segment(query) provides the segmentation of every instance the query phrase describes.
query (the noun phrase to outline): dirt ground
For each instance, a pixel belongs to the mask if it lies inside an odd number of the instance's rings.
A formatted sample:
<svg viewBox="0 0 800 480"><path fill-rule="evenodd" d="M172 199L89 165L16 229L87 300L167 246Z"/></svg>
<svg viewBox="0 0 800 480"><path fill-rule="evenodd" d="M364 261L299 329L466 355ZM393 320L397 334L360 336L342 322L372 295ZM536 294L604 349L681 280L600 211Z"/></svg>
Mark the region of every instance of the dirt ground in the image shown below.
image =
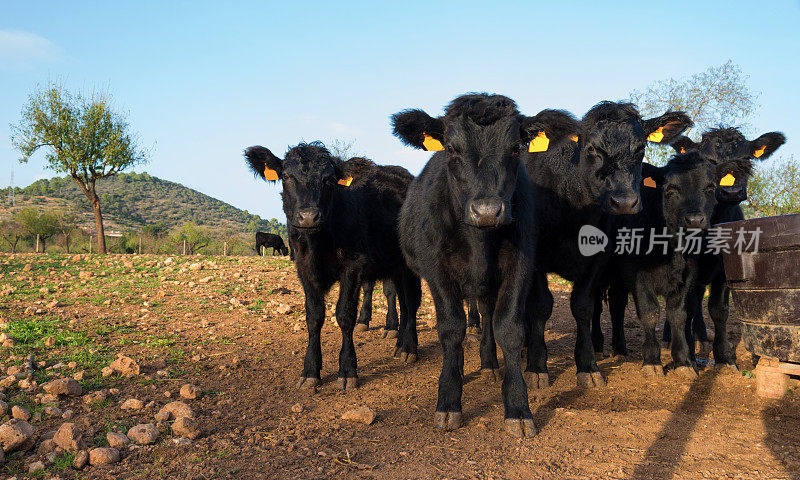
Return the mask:
<svg viewBox="0 0 800 480"><path fill-rule="evenodd" d="M420 360L409 367L390 357L390 344L378 334L386 309L384 297L376 290L372 330L356 335L360 388L343 393L335 387L340 333L333 320L323 328L323 383L316 394L295 390L306 342L302 292L292 264L283 258L225 257L173 257L175 264L165 264L166 256L4 255L0 255L0 316L16 346L0 349L3 368L20 363L28 353L50 366L75 360L77 367L39 368L33 375L40 383L84 369L83 389L112 391L106 401L87 404L83 398L61 399L59 407L77 412L71 421L84 428L90 446L106 446L105 433L151 422L159 407L175 399L182 384L192 383L204 390L201 399L188 400L205 432L188 446L175 446L168 425L155 445L123 448L121 462L109 466L74 469L66 452L37 475L43 478L214 478L463 479L598 478L629 479L702 478L800 478L800 399L793 389L780 401L764 401L756 396L751 355L742 348L734 312L730 329L742 374L719 374L705 362L697 380L686 380L671 374L655 379L641 375L640 330L631 304L626 319L630 356L623 361L605 357L599 364L609 386L591 390L577 389L573 357L574 323L568 307L569 284L551 279L556 304L547 335L551 389L528 392L539 435L519 440L504 434L500 385L480 378L477 338L468 336L465 347L464 427L452 432L437 431L432 427L441 357L435 330L435 312L427 290L420 313ZM29 464L42 457L34 449L9 454L0 476L26 478ZM139 362L142 374L132 377L104 376L99 372L120 352ZM35 390L10 386L4 400L39 412ZM66 420L46 417L32 420L37 444ZM364 405L378 413L371 425L341 419L343 412ZM130 397L156 403L151 408L133 412L120 410L119 404ZM669 364L669 350L663 349L662 361ZM329 320L336 290L329 297Z"/></svg>

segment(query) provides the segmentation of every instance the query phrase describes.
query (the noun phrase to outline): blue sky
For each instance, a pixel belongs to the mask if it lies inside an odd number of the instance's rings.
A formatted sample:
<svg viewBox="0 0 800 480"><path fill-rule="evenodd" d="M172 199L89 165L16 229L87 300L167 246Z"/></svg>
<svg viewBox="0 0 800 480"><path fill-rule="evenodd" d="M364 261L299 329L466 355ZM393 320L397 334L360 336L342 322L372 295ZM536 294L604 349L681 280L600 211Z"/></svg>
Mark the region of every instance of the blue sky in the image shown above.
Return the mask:
<svg viewBox="0 0 800 480"><path fill-rule="evenodd" d="M391 135L388 116L407 107L420 107L435 115L452 98L469 90L501 93L514 98L525 113L534 114L545 107L564 108L580 116L600 99L618 100L656 80L693 74L732 59L749 76L752 89L761 92L752 134L781 129L789 138L780 155L800 154L800 94L800 3L796 0L761 2L722 1L673 1L665 3L623 2L275 2L88 2L1 2L0 12L0 185L7 185L13 165L16 186L55 175L44 169L41 155L20 166L10 144L8 125L19 120L21 107L32 90L55 79L73 90L108 89L118 108L126 112L143 145L152 147L151 163L138 169L191 187L263 217L284 220L279 197L280 188L255 181L245 168L240 154L245 146L263 144L281 157L287 147L303 140L355 139L356 149L379 163L403 165L416 175L429 155L403 146Z"/></svg>

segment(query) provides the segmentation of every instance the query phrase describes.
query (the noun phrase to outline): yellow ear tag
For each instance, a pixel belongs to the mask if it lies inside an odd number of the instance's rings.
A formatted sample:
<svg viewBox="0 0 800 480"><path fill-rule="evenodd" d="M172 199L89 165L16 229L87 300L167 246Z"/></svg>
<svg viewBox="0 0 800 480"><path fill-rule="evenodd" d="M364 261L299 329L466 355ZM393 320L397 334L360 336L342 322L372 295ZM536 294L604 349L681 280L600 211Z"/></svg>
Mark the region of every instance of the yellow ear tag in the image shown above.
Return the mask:
<svg viewBox="0 0 800 480"><path fill-rule="evenodd" d="M729 173L721 179L720 184L720 186L733 186L735 182L735 177L731 174Z"/></svg>
<svg viewBox="0 0 800 480"><path fill-rule="evenodd" d="M444 150L444 148L440 141L439 141L423 132L424 139L423 143L423 147L428 151L440 151Z"/></svg>
<svg viewBox="0 0 800 480"><path fill-rule="evenodd" d="M753 155L757 158L764 154L766 147L767 146L762 146L762 147L754 151Z"/></svg>
<svg viewBox="0 0 800 480"><path fill-rule="evenodd" d="M341 179L336 182L340 185L348 187L351 185L353 178L350 176L349 176L345 179Z"/></svg>
<svg viewBox="0 0 800 480"><path fill-rule="evenodd" d="M578 135L574 135L570 137L570 140L574 142L578 142L579 138Z"/></svg>
<svg viewBox="0 0 800 480"><path fill-rule="evenodd" d="M645 177L643 181L643 185L647 187L654 188L658 187L656 183L652 177Z"/></svg>
<svg viewBox="0 0 800 480"><path fill-rule="evenodd" d="M680 152L681 154L685 154L686 152L685 148L684 147L680 147Z"/></svg>
<svg viewBox="0 0 800 480"><path fill-rule="evenodd" d="M657 130L650 134L647 138L647 140L651 142L658 143L662 141L664 137L663 132L663 127L659 127Z"/></svg>
<svg viewBox="0 0 800 480"><path fill-rule="evenodd" d="M271 181L275 181L279 180L279 178L277 172L267 167L265 167L264 174L266 180Z"/></svg>
<svg viewBox="0 0 800 480"><path fill-rule="evenodd" d="M540 131L536 137L529 143L529 152L533 153L538 152L543 152L548 150L549 144L549 140L544 131Z"/></svg>

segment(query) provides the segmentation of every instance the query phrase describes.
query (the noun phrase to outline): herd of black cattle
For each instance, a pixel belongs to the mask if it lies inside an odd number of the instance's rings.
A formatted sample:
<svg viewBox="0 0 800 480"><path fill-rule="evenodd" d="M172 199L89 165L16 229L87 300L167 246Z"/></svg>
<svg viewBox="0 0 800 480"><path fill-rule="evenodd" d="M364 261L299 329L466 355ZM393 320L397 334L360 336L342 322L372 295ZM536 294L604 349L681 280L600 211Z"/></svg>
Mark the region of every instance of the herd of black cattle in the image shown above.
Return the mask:
<svg viewBox="0 0 800 480"><path fill-rule="evenodd" d="M395 354L409 364L417 359L416 315L421 301L421 281L424 277L432 294L443 356L434 426L453 430L461 425L465 333L482 317L480 349L481 374L490 379L501 379L506 431L515 436L536 435L526 389L549 387L545 326L554 306L546 275L553 272L574 283L569 304L577 325L575 352L578 384L585 387L604 386L594 353L604 351L599 316L606 291L612 322L612 353L627 354L622 319L630 292L644 329L644 373L663 376L656 326L661 295L665 300L675 374L696 377L694 335L707 342L700 308L706 286L710 284L709 312L714 323L713 353L716 367L735 369L735 358L727 339L728 292L719 255L680 252L673 234L665 251L616 255L610 248L591 256L579 252L579 230L588 224L614 238L620 228L645 227L674 234L684 228L707 230L711 225L743 218L741 207L753 161L768 158L786 139L780 132L767 133L749 142L736 128L719 128L704 132L699 144L682 135L693 123L684 112L668 112L657 118L643 119L632 104L605 101L596 105L580 120L561 110L545 110L534 116L522 115L513 101L501 95L467 94L454 99L439 118L414 108L392 115L393 132L404 144L435 152L416 179L403 167L378 165L365 158L342 159L332 156L322 143L300 143L281 159L262 146L247 147L245 157L254 174L268 181L282 181L289 244L303 290L309 340L298 388L313 389L320 383L321 355L320 333L325 319L325 295L336 281L341 286L335 314L342 333L338 378L340 389L351 389L357 386L357 362L352 333L369 322L369 310L356 321L361 286L368 306L375 280L383 280L390 306L384 333L397 338ZM677 152L664 167L643 163L647 141L671 145ZM506 368L501 376L496 345L502 349ZM400 316L394 309L395 296L399 302ZM463 302L469 303L469 323Z"/></svg>

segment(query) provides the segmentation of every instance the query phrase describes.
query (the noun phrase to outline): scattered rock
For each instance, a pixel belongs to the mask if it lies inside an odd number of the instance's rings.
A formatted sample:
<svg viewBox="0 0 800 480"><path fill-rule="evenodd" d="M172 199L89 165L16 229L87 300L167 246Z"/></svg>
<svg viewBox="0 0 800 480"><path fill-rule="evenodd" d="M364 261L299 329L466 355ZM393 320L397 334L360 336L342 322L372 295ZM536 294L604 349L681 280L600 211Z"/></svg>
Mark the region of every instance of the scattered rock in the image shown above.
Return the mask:
<svg viewBox="0 0 800 480"><path fill-rule="evenodd" d="M194 271L198 271L204 268L202 263L193 263L188 266L189 270Z"/></svg>
<svg viewBox="0 0 800 480"><path fill-rule="evenodd" d="M87 450L82 450L77 452L72 463L73 467L77 469L81 469L85 467L89 460L89 454Z"/></svg>
<svg viewBox="0 0 800 480"><path fill-rule="evenodd" d="M77 381L81 381L84 379L85 375L85 371L81 370L73 374L72 378ZM110 367L106 367L103 370L103 376L109 376L112 372L113 374L113 369L110 369ZM105 369L108 368L110 371L109 375L105 375Z"/></svg>
<svg viewBox="0 0 800 480"><path fill-rule="evenodd" d="M12 419L0 426L0 446L4 452L15 450L28 442L32 437L34 433L34 428L24 420L16 419Z"/></svg>
<svg viewBox="0 0 800 480"><path fill-rule="evenodd" d="M179 437L181 438L173 438L173 442L176 446L181 447L188 446L192 444L192 440L188 438L184 437Z"/></svg>
<svg viewBox="0 0 800 480"><path fill-rule="evenodd" d="M19 419L27 421L30 420L31 416L30 412L26 408L16 405L11 408L12 418Z"/></svg>
<svg viewBox="0 0 800 480"><path fill-rule="evenodd" d="M345 420L359 421L368 425L370 425L375 419L376 415L374 411L366 406L362 406L351 410L349 410L342 415L342 419Z"/></svg>
<svg viewBox="0 0 800 480"><path fill-rule="evenodd" d="M7 414L8 412L8 404L5 402L1 400L0 401L0 416L3 416Z"/></svg>
<svg viewBox="0 0 800 480"><path fill-rule="evenodd" d="M39 399L39 403L45 405L51 404L53 405L57 405L58 403L58 396L53 394L43 394Z"/></svg>
<svg viewBox="0 0 800 480"><path fill-rule="evenodd" d="M134 398L130 398L123 403L120 408L123 410L139 410L144 408L144 403L140 400Z"/></svg>
<svg viewBox="0 0 800 480"><path fill-rule="evenodd" d="M203 394L200 388L192 384L186 384L181 387L180 392L180 396L185 399L189 399L191 400L199 398Z"/></svg>
<svg viewBox="0 0 800 480"><path fill-rule="evenodd" d="M88 271L83 270L79 271L79 279L88 279L92 277L93 275L91 271Z"/></svg>
<svg viewBox="0 0 800 480"><path fill-rule="evenodd" d="M101 371L101 373L103 377L107 377L113 374L114 373L114 369L112 367L108 366L106 367L104 367Z"/></svg>
<svg viewBox="0 0 800 480"><path fill-rule="evenodd" d="M7 375L13 375L15 376L24 373L25 370L23 366L17 365L13 365L9 367L8 366L7 372L6 370Z"/></svg>
<svg viewBox="0 0 800 480"><path fill-rule="evenodd" d="M32 476L37 474L45 469L45 464L41 461L37 461L30 464L28 469L28 473Z"/></svg>
<svg viewBox="0 0 800 480"><path fill-rule="evenodd" d="M52 438L42 441L40 444L37 451L40 455L45 455L54 451L57 446Z"/></svg>
<svg viewBox="0 0 800 480"><path fill-rule="evenodd" d="M81 386L75 378L66 377L64 378L54 380L42 385L42 389L47 393L55 395L79 396L84 392Z"/></svg>
<svg viewBox="0 0 800 480"><path fill-rule="evenodd" d="M162 409L162 410L156 413L154 417L157 423L168 422L171 417L171 413L168 411Z"/></svg>
<svg viewBox="0 0 800 480"><path fill-rule="evenodd" d="M120 453L118 449L109 447L107 448L94 448L89 453L89 463L94 466L110 464L115 463L120 461Z"/></svg>
<svg viewBox="0 0 800 480"><path fill-rule="evenodd" d="M303 407L300 403L296 403L290 407L292 412L296 413L300 413L303 411Z"/></svg>
<svg viewBox="0 0 800 480"><path fill-rule="evenodd" d="M48 405L43 408L43 412L50 417L61 417L63 414L61 410L57 407L50 405Z"/></svg>
<svg viewBox="0 0 800 480"><path fill-rule="evenodd" d="M125 434L117 432L109 432L107 435L107 440L110 447L119 449L124 447L130 444L130 439Z"/></svg>
<svg viewBox="0 0 800 480"><path fill-rule="evenodd" d="M159 438L159 432L154 424L140 424L133 427L127 432L127 436L132 440L143 445L148 445L153 443Z"/></svg>
<svg viewBox="0 0 800 480"><path fill-rule="evenodd" d="M194 414L191 408L185 403L181 401L174 401L165 405L160 411L162 412L166 411L172 416L170 417L176 419L182 417L194 417Z"/></svg>
<svg viewBox="0 0 800 480"><path fill-rule="evenodd" d="M75 452L83 448L83 434L74 423L63 423L60 427L53 438L54 441L57 446L69 452Z"/></svg>
<svg viewBox="0 0 800 480"><path fill-rule="evenodd" d="M27 264L25 264L22 269L22 272L27 272L31 271L32 267L33 266L29 263Z"/></svg>
<svg viewBox="0 0 800 480"><path fill-rule="evenodd" d="M188 438L195 441L202 433L198 421L192 417L178 417L172 425L172 430L175 435Z"/></svg>
<svg viewBox="0 0 800 480"><path fill-rule="evenodd" d="M140 374L140 368L138 364L131 358L123 355L119 353L117 359L112 362L109 366L115 371L119 373L124 376L132 376Z"/></svg>
<svg viewBox="0 0 800 480"><path fill-rule="evenodd" d="M90 393L83 396L83 400L85 404L90 404L102 402L107 399L107 394L103 391L96 391Z"/></svg>
<svg viewBox="0 0 800 480"><path fill-rule="evenodd" d="M62 419L68 420L74 417L74 411L70 409L69 409L65 411L62 416Z"/></svg>
<svg viewBox="0 0 800 480"><path fill-rule="evenodd" d="M290 305L283 303L276 308L276 313L280 314L281 315L286 315L292 312L292 308Z"/></svg>

